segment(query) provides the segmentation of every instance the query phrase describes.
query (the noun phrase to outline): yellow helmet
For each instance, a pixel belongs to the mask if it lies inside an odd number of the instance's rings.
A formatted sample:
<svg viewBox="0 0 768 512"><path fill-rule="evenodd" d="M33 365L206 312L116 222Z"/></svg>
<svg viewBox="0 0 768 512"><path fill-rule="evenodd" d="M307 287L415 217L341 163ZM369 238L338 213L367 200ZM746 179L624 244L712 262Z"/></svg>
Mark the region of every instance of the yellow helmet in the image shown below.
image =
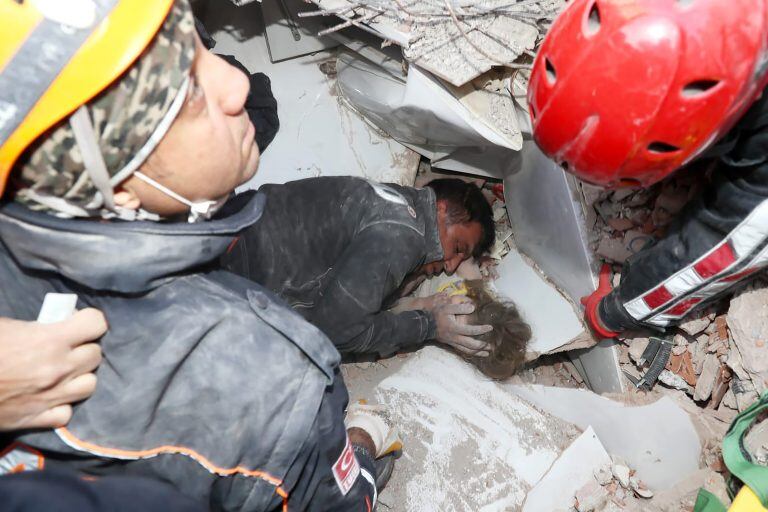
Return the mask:
<svg viewBox="0 0 768 512"><path fill-rule="evenodd" d="M104 90L132 65L157 33L175 0L40 0L0 0L0 197L4 191L8 176L20 155L42 134Z"/></svg>

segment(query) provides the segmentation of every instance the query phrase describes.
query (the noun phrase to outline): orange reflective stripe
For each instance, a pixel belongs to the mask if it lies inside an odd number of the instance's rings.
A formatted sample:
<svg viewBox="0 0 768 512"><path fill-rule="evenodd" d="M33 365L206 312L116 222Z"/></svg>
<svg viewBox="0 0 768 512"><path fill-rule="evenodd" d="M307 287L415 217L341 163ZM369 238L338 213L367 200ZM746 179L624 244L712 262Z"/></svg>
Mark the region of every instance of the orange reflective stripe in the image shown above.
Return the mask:
<svg viewBox="0 0 768 512"><path fill-rule="evenodd" d="M9 473L12 474L19 473L25 471L26 467L25 464L21 463L23 464L18 464L18 465L11 469Z"/></svg>
<svg viewBox="0 0 768 512"><path fill-rule="evenodd" d="M96 455L127 459L134 459L149 458L163 454L180 454L190 457L211 472L223 476L230 476L235 474L262 479L276 487L276 493L281 496L286 504L288 495L280 486L283 481L264 472L256 470L252 470L238 466L234 468L224 468L217 466L204 456L192 449L180 446L165 445L145 450L131 451L105 447L84 441L76 437L65 427L56 429L57 434L69 445ZM285 505L283 510L288 510Z"/></svg>

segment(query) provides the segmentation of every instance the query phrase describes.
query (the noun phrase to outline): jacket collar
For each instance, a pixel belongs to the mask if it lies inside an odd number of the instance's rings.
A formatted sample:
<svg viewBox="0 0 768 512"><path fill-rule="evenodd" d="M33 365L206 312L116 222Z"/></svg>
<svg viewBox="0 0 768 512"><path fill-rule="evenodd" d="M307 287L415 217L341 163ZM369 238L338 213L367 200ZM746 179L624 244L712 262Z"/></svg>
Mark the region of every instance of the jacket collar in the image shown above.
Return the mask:
<svg viewBox="0 0 768 512"><path fill-rule="evenodd" d="M437 217L437 210L435 192L427 186L422 189L418 190L414 197L414 207L418 214L424 219L425 231L425 263L441 260L444 258L444 254L441 242L440 242Z"/></svg>
<svg viewBox="0 0 768 512"><path fill-rule="evenodd" d="M95 290L123 293L138 293L148 291L179 275L211 262L221 255L239 232L259 219L263 210L265 199L263 195L251 191L232 198L214 220L195 224L151 222L96 221L58 218L45 213L33 211L19 204L11 202L0 207L0 239L21 266L29 270L53 272Z"/></svg>

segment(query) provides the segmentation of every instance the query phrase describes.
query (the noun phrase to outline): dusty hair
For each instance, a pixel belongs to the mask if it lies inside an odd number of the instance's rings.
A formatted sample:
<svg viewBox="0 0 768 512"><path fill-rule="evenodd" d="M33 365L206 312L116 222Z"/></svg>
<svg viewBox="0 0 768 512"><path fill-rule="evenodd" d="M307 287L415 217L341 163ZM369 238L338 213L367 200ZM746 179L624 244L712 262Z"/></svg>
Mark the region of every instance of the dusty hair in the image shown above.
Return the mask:
<svg viewBox="0 0 768 512"><path fill-rule="evenodd" d="M469 315L469 323L480 325L491 325L494 330L476 337L491 344L490 355L486 357L467 356L466 359L474 365L484 374L493 379L502 380L508 378L524 365L527 345L532 335L530 327L522 318L515 304L510 301L501 300L491 294L485 287L481 280L465 281L468 292L468 297L475 303L475 312Z"/></svg>

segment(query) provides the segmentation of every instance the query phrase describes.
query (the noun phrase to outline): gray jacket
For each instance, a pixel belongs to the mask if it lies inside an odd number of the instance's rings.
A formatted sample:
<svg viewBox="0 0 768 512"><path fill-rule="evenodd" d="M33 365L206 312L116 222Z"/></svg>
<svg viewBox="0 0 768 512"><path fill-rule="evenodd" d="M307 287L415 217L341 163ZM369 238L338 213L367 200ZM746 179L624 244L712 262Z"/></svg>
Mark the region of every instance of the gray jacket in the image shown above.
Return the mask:
<svg viewBox="0 0 768 512"><path fill-rule="evenodd" d="M226 268L261 284L280 295L301 314L325 333L342 353L368 353L388 355L399 350L417 347L434 337L436 328L432 315L425 311L413 311L397 314L387 311L405 277L426 263L442 259L443 253L437 227L435 195L432 190L377 183L355 177L322 177L291 182L283 185L265 185L259 189L266 197L265 211L259 222L245 229L236 245L222 258Z"/></svg>
<svg viewBox="0 0 768 512"><path fill-rule="evenodd" d="M342 450L347 436L341 420L347 397L338 372L339 354L323 334L258 285L208 265L224 251L236 233L257 220L263 209L263 197L247 194L226 205L231 211L220 220L198 224L116 223L62 220L9 203L0 209L0 316L34 320L46 292L77 293L80 307L93 306L105 312L110 328L101 341L104 359L97 372L98 384L93 396L76 407L68 428L27 434L21 440L51 456L92 473L135 472L171 482L189 496L209 502L216 509L262 511L280 506L286 493L294 509L345 510L347 506L334 505L329 497L309 504L333 479L326 461ZM372 492L361 483L346 496Z"/></svg>

